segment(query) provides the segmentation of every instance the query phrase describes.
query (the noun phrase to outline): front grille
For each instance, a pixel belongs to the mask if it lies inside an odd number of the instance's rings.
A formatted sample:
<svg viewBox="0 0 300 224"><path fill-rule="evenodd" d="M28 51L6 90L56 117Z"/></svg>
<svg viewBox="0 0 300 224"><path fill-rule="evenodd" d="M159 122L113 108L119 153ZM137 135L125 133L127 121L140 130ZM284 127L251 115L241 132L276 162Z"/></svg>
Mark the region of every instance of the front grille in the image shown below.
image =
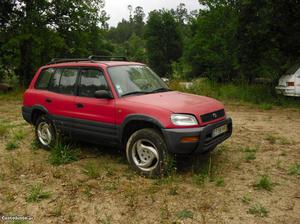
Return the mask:
<svg viewBox="0 0 300 224"><path fill-rule="evenodd" d="M200 116L203 123L204 122L209 122L211 121L225 116L225 112L224 109L210 113L206 114Z"/></svg>

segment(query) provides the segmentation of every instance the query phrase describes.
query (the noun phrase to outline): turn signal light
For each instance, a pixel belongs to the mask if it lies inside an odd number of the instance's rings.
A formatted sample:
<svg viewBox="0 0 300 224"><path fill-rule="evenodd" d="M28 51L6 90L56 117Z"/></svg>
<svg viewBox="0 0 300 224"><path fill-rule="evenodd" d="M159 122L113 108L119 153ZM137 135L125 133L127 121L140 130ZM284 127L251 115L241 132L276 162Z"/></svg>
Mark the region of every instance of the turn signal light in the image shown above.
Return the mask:
<svg viewBox="0 0 300 224"><path fill-rule="evenodd" d="M191 137L185 137L181 138L180 142L183 143L194 143L199 141L201 139L197 136L193 136Z"/></svg>
<svg viewBox="0 0 300 224"><path fill-rule="evenodd" d="M287 86L294 86L294 82L287 82Z"/></svg>

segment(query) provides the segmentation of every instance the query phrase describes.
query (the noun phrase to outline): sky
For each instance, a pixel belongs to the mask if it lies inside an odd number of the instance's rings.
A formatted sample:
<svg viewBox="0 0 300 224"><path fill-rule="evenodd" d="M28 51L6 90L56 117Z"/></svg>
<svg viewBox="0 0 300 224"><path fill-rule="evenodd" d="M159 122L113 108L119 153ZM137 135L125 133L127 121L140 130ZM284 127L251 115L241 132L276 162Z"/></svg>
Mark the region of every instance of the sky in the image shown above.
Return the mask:
<svg viewBox="0 0 300 224"><path fill-rule="evenodd" d="M175 8L175 10L180 3L184 3L189 12L200 8L200 6L198 0L106 0L105 3L105 8L104 8L109 15L110 16L110 20L108 22L110 26L116 26L124 17L127 21L129 17L129 11L127 7L127 6L132 4L133 8L139 6L143 7L145 13L147 16L149 12L156 9L160 9L164 8L168 9Z"/></svg>

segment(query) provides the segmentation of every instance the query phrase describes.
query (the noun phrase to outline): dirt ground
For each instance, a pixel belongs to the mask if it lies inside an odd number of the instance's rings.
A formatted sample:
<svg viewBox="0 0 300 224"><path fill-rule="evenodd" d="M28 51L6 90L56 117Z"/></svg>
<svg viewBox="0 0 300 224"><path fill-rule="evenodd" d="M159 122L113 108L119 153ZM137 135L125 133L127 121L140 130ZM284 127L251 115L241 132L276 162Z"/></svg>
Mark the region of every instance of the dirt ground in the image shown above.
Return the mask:
<svg viewBox="0 0 300 224"><path fill-rule="evenodd" d="M234 119L234 135L209 155L186 157L177 157L177 172L166 178L156 180L140 177L130 170L122 153L114 149L79 144L80 154L79 160L66 165L54 166L49 163L50 151L35 148L33 143L34 129L24 122L20 114L21 102L12 100L8 102L1 100L0 105L0 123L2 130L0 140L0 224L1 216L18 215L34 217L32 221L15 223L159 223L281 223L293 224L300 223L300 176L299 172L300 156L300 109L274 108L265 112L252 106L226 104L228 114ZM28 198L34 194L31 186L40 186L47 195L31 202ZM267 180L256 184L264 175Z"/></svg>

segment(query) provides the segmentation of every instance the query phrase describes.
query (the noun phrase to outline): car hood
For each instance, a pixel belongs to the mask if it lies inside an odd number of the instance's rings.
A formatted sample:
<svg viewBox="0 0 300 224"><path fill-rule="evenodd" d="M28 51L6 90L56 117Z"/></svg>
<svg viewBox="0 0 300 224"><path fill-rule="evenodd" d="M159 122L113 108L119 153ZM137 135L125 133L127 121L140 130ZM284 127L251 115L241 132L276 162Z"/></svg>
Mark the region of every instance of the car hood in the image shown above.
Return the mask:
<svg viewBox="0 0 300 224"><path fill-rule="evenodd" d="M200 115L213 112L224 108L223 104L216 100L208 97L191 94L174 91L169 91L171 92L156 93L143 95L131 96L124 98L126 100L141 105L146 104L155 107L159 107L170 111L174 113L184 113L189 114Z"/></svg>

